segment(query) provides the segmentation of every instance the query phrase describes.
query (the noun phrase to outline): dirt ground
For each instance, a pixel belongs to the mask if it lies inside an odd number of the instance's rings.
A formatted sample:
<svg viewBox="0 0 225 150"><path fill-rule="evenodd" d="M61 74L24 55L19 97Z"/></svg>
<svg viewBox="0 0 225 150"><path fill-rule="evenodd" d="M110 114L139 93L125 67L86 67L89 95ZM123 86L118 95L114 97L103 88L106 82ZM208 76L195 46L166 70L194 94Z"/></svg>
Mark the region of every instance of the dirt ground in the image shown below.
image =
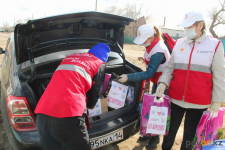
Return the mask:
<svg viewBox="0 0 225 150"><path fill-rule="evenodd" d="M138 142L139 134L138 132L137 134L136 134L132 136L128 139L116 145L112 146L111 145L100 149L115 150L146 150L145 145L146 145L148 141L142 142ZM131 62L145 70L145 68L144 64L137 60L137 57L142 57L144 53L144 47L130 44L125 44L124 46L124 50L126 58L127 59ZM8 143L8 142L4 140L6 136L6 134L3 126L1 116L1 112L0 115L0 150L9 150ZM172 150L179 150L182 140L183 134L184 120L183 120L176 136L176 137ZM1 46L4 50L6 45L7 39L9 37L9 33L1 33L0 31L0 48ZM161 150L161 146L163 138L163 136L160 136L160 142L158 145L157 150ZM0 58L0 72L1 70L1 66L3 55L1 55ZM223 128L224 136L225 134L225 124L224 122Z"/></svg>

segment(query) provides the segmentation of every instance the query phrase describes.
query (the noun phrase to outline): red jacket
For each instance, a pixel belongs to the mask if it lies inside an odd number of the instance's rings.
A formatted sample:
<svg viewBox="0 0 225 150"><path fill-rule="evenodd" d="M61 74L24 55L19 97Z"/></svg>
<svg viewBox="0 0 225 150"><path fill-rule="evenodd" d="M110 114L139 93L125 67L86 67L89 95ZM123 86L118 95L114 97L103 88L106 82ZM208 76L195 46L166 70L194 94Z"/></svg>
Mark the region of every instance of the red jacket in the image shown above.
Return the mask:
<svg viewBox="0 0 225 150"><path fill-rule="evenodd" d="M96 57L90 53L76 53L78 54L73 54L66 57L61 63L58 67L53 75L51 80L45 91L39 101L35 110L35 114L39 113L54 117L61 118L67 117L82 116L83 113L86 107L86 92L92 88L90 87L94 84L92 80L97 73L99 68L104 62Z"/></svg>
<svg viewBox="0 0 225 150"><path fill-rule="evenodd" d="M184 97L184 101L190 103L202 105L207 105L211 104L212 90L212 73L211 68L214 56L220 42L219 40L211 37L207 37L203 42L186 43L186 38L182 38L178 40L173 50L174 56L174 65L173 78L170 84L168 95L172 98L181 101Z"/></svg>

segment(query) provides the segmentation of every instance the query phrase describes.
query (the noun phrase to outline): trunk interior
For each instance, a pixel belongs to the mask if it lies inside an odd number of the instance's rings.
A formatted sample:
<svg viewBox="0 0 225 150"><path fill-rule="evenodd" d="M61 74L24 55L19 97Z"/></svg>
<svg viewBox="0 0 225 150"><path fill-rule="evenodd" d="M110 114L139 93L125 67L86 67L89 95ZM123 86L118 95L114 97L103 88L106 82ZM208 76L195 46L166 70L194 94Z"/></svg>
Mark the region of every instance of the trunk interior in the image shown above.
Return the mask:
<svg viewBox="0 0 225 150"><path fill-rule="evenodd" d="M89 118L91 124L93 124L112 119L117 118L121 115L123 115L131 111L135 108L138 107L138 100L140 92L141 86L141 82L129 82L129 86L133 86L134 88L134 101L130 104L118 109L112 109L108 107L108 112L103 113L96 116L90 117ZM28 80L26 82L26 87L34 93L36 98L36 103L38 102L48 84L51 79L53 72L49 70L48 69L48 73L46 73L42 72L44 70L42 65L41 69L42 71L36 71L39 72L37 76L32 82ZM137 72L130 66L126 65L125 66L125 67L121 65L116 65L118 66L107 66L106 71L106 73L110 74L113 72L118 75L119 75ZM53 65L55 66L53 67L58 67L58 63ZM51 70L55 70L57 68L52 68L51 66ZM35 108L36 106L32 107Z"/></svg>

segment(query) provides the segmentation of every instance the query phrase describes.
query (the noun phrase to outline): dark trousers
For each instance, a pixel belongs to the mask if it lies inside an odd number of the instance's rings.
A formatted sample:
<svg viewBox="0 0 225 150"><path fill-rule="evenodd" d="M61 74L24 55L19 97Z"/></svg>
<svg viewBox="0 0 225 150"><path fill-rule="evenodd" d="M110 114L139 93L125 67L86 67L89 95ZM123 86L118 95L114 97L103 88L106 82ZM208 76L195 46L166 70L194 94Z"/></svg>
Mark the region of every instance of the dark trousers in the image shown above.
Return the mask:
<svg viewBox="0 0 225 150"><path fill-rule="evenodd" d="M172 147L179 127L183 118L185 112L186 112L185 117L184 128L183 141L181 146L181 150L190 150L191 147L186 144L187 140L188 141L192 142L196 133L196 130L202 115L205 110L206 112L206 109L186 109L179 106L171 102L171 120L170 124L169 133L167 136L164 136L162 147L163 150L171 150Z"/></svg>
<svg viewBox="0 0 225 150"><path fill-rule="evenodd" d="M36 124L38 132L40 137L42 148L44 150L91 150L91 147L89 142L89 138L86 125L85 122L85 116L81 117L56 118L42 114L37 114Z"/></svg>

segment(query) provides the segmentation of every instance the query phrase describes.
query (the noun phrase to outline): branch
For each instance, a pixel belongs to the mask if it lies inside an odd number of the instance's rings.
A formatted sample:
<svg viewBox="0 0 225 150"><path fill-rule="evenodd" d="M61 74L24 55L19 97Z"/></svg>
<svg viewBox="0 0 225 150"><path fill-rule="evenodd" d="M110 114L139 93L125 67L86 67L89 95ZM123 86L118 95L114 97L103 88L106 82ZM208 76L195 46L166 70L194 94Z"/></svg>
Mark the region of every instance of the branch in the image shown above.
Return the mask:
<svg viewBox="0 0 225 150"><path fill-rule="evenodd" d="M223 3L219 0L220 6L221 4L222 9L224 9L225 5L225 0L223 2Z"/></svg>

